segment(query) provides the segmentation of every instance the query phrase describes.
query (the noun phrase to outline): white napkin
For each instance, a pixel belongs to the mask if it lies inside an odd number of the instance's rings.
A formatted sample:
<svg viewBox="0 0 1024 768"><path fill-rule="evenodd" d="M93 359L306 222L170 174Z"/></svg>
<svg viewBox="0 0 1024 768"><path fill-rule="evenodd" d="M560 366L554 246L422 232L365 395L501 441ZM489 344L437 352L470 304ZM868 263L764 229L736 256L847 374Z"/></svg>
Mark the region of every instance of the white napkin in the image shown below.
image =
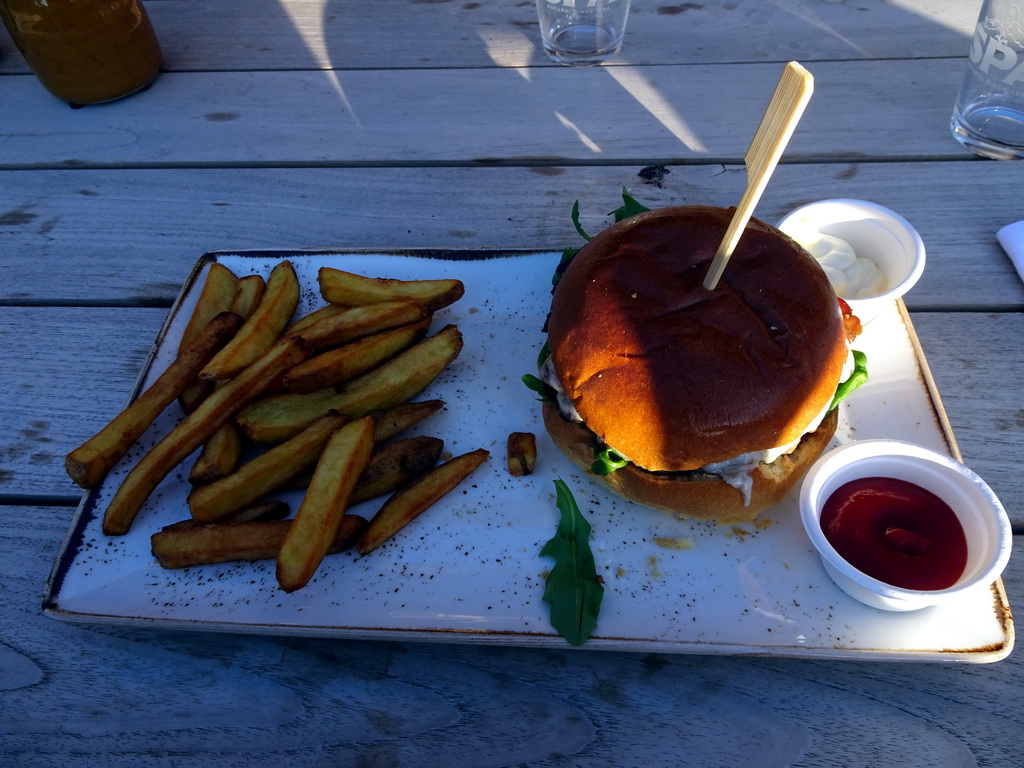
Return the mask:
<svg viewBox="0 0 1024 768"><path fill-rule="evenodd" d="M1020 276L1024 281L1024 220L1002 227L997 233L997 238L1009 256Z"/></svg>

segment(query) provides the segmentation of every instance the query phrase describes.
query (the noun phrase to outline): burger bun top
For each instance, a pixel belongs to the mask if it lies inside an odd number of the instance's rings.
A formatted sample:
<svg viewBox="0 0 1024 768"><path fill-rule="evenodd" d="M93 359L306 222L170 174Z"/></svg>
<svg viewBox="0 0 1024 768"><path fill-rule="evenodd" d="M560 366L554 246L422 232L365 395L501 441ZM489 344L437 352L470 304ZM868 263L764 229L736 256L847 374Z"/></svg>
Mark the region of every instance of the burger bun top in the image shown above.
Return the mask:
<svg viewBox="0 0 1024 768"><path fill-rule="evenodd" d="M681 471L796 442L828 405L839 382L848 352L838 300L822 268L795 242L775 228L751 218L715 290L701 286L731 218L733 209L682 205L646 212L612 225L590 240L569 263L554 292L548 329L552 363L563 388L586 426L608 445L639 466L652 471Z"/></svg>

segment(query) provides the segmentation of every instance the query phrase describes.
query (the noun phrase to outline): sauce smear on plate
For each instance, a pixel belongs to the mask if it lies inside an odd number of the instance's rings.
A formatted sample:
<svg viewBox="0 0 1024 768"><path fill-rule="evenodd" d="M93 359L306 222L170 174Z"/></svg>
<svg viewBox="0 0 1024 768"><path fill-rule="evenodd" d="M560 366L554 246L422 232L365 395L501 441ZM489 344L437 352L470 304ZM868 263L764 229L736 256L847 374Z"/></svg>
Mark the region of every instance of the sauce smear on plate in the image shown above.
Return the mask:
<svg viewBox="0 0 1024 768"><path fill-rule="evenodd" d="M825 536L840 555L855 567L872 577L897 587L916 590L939 590L952 586L962 575L967 563L967 542L962 526L954 511L938 496L908 481L884 477L855 479L833 492L823 507L821 525Z"/></svg>

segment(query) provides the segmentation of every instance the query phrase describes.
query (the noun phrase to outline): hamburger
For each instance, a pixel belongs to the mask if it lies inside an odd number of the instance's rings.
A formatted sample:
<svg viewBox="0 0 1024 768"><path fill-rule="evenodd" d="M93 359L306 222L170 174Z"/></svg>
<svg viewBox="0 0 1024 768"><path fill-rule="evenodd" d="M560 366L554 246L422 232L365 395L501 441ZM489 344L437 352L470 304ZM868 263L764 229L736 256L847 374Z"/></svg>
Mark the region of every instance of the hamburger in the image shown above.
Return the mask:
<svg viewBox="0 0 1024 768"><path fill-rule="evenodd" d="M554 289L547 325L547 356L540 371L546 390L543 421L555 444L579 467L593 471L609 488L627 499L680 516L731 523L753 520L762 510L779 502L829 444L838 423L833 400L850 362L849 340L860 326L836 296L822 268L801 246L773 227L751 218L717 286L709 291L702 284L732 216L732 209L698 206L678 206L643 212L614 224L587 242L565 267Z"/></svg>

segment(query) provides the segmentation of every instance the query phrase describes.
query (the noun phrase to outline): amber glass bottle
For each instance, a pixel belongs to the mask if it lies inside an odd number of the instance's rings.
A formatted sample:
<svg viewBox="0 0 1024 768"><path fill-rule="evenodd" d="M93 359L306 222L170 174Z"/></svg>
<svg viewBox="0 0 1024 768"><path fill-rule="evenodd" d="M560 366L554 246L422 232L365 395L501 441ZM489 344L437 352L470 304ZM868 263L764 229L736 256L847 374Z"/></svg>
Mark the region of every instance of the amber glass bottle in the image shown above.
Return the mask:
<svg viewBox="0 0 1024 768"><path fill-rule="evenodd" d="M157 75L162 58L159 42L141 0L0 0L0 14L15 43L39 80L52 94L72 104L88 104L112 100L128 95L148 85Z"/></svg>

